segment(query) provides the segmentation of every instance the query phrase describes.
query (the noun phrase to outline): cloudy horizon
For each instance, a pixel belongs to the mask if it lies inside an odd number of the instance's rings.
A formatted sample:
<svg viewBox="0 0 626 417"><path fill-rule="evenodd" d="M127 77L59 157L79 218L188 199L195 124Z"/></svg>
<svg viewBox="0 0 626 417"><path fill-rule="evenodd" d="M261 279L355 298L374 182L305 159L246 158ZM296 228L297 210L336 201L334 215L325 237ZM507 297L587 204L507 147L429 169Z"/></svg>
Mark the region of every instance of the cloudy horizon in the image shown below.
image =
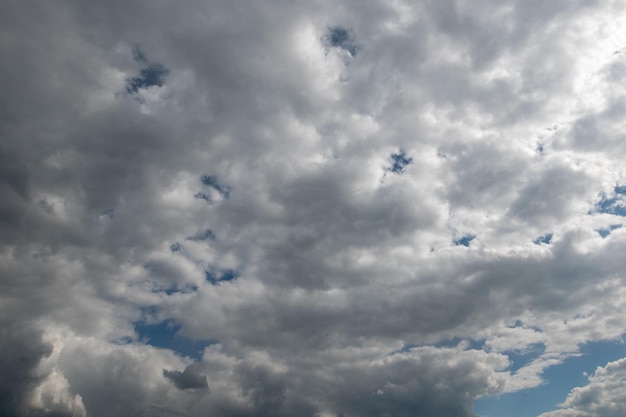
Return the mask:
<svg viewBox="0 0 626 417"><path fill-rule="evenodd" d="M6 1L0 27L0 417L251 416L380 417L621 417L626 414L626 351L621 338L626 332L626 170L626 83L626 4L618 0L338 1L75 1Z"/></svg>

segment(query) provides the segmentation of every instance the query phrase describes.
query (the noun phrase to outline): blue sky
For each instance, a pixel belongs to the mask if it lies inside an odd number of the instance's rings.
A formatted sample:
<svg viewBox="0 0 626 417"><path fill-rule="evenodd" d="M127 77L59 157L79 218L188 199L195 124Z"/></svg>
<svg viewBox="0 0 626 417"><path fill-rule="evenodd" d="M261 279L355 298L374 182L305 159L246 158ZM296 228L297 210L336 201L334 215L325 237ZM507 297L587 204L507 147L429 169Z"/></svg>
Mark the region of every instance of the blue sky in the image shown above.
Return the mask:
<svg viewBox="0 0 626 417"><path fill-rule="evenodd" d="M0 392L0 416L129 417L139 416L300 417L623 417L626 413L626 353L619 341L626 332L626 144L626 14L622 0L492 1L320 0L312 3L280 0L182 2L143 0L8 2L3 8L0 36Z"/></svg>
<svg viewBox="0 0 626 417"><path fill-rule="evenodd" d="M622 340L590 343L581 347L579 356L568 358L561 364L549 368L543 373L544 384L536 387L508 394L480 399L476 403L474 409L476 413L484 417L495 417L505 415L512 417L534 417L553 410L558 407L554 399L564 399L573 388L586 385L588 380L587 376L593 374L598 367L604 366L608 362L623 358L626 354L626 347Z"/></svg>
<svg viewBox="0 0 626 417"><path fill-rule="evenodd" d="M179 334L180 325L170 320L166 320L158 323L152 324L139 323L135 325L135 331L139 339L144 343L158 348L171 350L182 356L188 357L197 360L201 359L204 348L218 342L214 341L198 340L189 338Z"/></svg>

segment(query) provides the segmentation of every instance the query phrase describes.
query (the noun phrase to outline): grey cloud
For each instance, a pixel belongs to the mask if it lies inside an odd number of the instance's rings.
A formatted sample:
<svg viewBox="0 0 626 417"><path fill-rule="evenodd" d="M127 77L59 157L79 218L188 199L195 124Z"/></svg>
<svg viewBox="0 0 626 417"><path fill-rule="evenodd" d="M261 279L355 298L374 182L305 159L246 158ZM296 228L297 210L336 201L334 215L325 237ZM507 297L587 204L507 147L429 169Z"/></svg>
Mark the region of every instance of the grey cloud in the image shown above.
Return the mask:
<svg viewBox="0 0 626 417"><path fill-rule="evenodd" d="M569 216L578 207L572 207L570 202L574 202L583 200L585 192L589 192L588 179L585 175L569 168L556 166L543 172L541 177L534 180L522 189L510 209L511 215L532 223L543 223L547 217L563 218Z"/></svg>
<svg viewBox="0 0 626 417"><path fill-rule="evenodd" d="M477 143L452 143L439 149L445 156L444 164L450 165L450 171L455 175L454 182L448 189L448 201L455 207L465 207L471 209L484 206L488 202L504 204L510 204L511 199L516 190L522 187L523 177L518 174L528 168L528 161L523 158L512 149L504 147L500 142L501 138L493 137Z"/></svg>
<svg viewBox="0 0 626 417"><path fill-rule="evenodd" d="M36 373L36 368L40 360L51 354L51 346L42 341L42 332L27 327L22 323L18 326L4 322L1 333L2 343L0 347L0 373L2 377L0 381L0 415L4 417L25 416L32 411L27 401L31 390L37 386L43 378Z"/></svg>
<svg viewBox="0 0 626 417"><path fill-rule="evenodd" d="M279 373L275 373L263 366L248 366L244 365L239 367L237 371L241 385L242 391L250 400L254 410L250 415L259 416L287 416L292 415L313 416L317 415L316 411L316 407L311 404L304 398L299 397L307 391L295 395L290 392L289 388L289 378Z"/></svg>
<svg viewBox="0 0 626 417"><path fill-rule="evenodd" d="M513 323L519 318L534 314L573 322L572 327L564 326L562 332L576 329L577 311L596 311L601 317L603 308L594 305L597 299L608 297L606 290L595 287L598 277L607 276L613 268L625 267L619 249L624 244L615 242L613 254L580 254L575 247L576 235L562 237L552 244L554 257L545 258L539 253L531 258L519 259L515 256L465 263L461 254L447 262L454 265L445 272L441 264L429 271L422 266L422 273L400 285L389 274L377 285L361 285L355 280L350 291L343 292L337 290L297 292L283 289L255 292L255 301L240 307L238 315L221 316L219 312L230 304L238 304L248 297L239 298L233 288L221 288L214 294L206 292L188 306L180 320L192 327L194 333L226 340L235 340L265 347L279 356L289 356L291 350L323 349L364 343L368 336L391 340L407 340L417 344L432 343L456 336L478 339L489 334L485 329L494 318L505 323ZM211 322L194 323L187 318L200 314L217 319ZM535 317L526 323L540 329L544 328L543 320ZM377 276L376 270L360 271L361 279ZM620 323L604 328L607 333L619 332ZM594 333L593 326L584 331L579 337L589 337ZM575 338L568 349L574 349L580 339Z"/></svg>
<svg viewBox="0 0 626 417"><path fill-rule="evenodd" d="M148 414L163 416L179 413L186 415L186 399L176 395L180 390L163 378L162 369L165 364L178 367L182 364L173 358L173 353L160 351L144 346L102 344L92 339L75 338L67 341L59 358L58 363L68 381L72 391L81 397L88 415L99 416L130 416Z"/></svg>
<svg viewBox="0 0 626 417"><path fill-rule="evenodd" d="M42 385L50 375L50 371L41 367L41 363L52 355L53 348L51 344L43 339L43 332L26 322L22 322L18 325L4 321L0 333L1 340L0 347L0 397L0 416L5 417L85 417L79 405L77 406L60 398L36 404L31 403L33 391Z"/></svg>
<svg viewBox="0 0 626 417"><path fill-rule="evenodd" d="M178 388L183 390L188 389L203 389L208 390L209 387L206 376L200 373L197 365L191 364L186 367L183 371L172 371L164 369L163 372L163 376L169 380Z"/></svg>
<svg viewBox="0 0 626 417"><path fill-rule="evenodd" d="M607 33L622 33L615 2L574 1L440 2L250 2L244 6L221 0L188 3L66 0L54 3L9 1L4 8L0 30L0 110L0 308L2 335L0 384L5 410L100 416L175 415L255 416L322 415L471 416L474 398L525 387L507 368L507 358L480 343L497 339L499 352L527 347L526 333L512 328L535 329L546 349L530 372L573 353L581 343L615 337L624 331L623 311L624 229L616 229L604 240L596 232L617 223L616 212L594 210L604 193L608 199L623 180L622 58L610 38L576 28L602 27ZM200 363L187 366L174 352L134 342L133 325L148 313L181 323L181 336L220 342L220 348L207 348ZM476 348L441 346L458 339L473 340ZM572 407L590 407L591 401L571 400Z"/></svg>
<svg viewBox="0 0 626 417"><path fill-rule="evenodd" d="M0 189L3 196L0 206L0 218L2 234L4 238L13 240L18 239L20 227L26 219L26 215L25 210L28 206L29 200L29 184L28 171L17 154L12 154L7 150L2 147L0 147L0 184Z"/></svg>
<svg viewBox="0 0 626 417"><path fill-rule="evenodd" d="M435 413L450 416L476 416L471 410L471 399L479 392L487 392L496 386L490 386L488 371L482 367L481 363L485 358L475 352L460 354L454 351L431 352L427 349L415 349L417 350L398 359L392 357L383 363L364 372L356 369L346 372L344 377L350 382L337 388L338 408L347 415L366 416L390 415L405 416L427 416ZM436 368L435 374L430 373Z"/></svg>

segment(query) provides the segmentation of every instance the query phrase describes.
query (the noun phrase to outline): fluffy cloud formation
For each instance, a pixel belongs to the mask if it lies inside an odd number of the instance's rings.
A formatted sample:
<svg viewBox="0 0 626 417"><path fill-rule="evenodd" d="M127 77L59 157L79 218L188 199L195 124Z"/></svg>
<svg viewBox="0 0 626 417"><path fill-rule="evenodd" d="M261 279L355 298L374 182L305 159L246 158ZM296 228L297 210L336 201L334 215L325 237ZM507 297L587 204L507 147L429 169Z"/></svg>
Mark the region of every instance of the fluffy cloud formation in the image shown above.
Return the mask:
<svg viewBox="0 0 626 417"><path fill-rule="evenodd" d="M582 343L618 338L626 329L624 198L626 36L622 31L626 18L620 1L437 1L246 2L91 1L25 2L8 1L0 24L0 138L0 328L0 416L345 416L471 416L475 398L539 386L544 370L577 353ZM566 400L558 416L584 409L592 417L616 403L616 389L588 401L586 392L606 383L616 365L610 364ZM540 348L540 354L524 366L513 368L510 357ZM163 343L163 323L177 323L177 334ZM178 348L184 340L199 343L198 356Z"/></svg>
<svg viewBox="0 0 626 417"><path fill-rule="evenodd" d="M592 417L600 416L605 417L615 417L623 415L626 411L626 394L623 383L626 376L626 358L620 360L608 363L605 367L599 367L594 374L588 377L590 383L583 387L577 387L572 390L565 401L560 406L564 409L543 414L539 417L565 417L569 416Z"/></svg>

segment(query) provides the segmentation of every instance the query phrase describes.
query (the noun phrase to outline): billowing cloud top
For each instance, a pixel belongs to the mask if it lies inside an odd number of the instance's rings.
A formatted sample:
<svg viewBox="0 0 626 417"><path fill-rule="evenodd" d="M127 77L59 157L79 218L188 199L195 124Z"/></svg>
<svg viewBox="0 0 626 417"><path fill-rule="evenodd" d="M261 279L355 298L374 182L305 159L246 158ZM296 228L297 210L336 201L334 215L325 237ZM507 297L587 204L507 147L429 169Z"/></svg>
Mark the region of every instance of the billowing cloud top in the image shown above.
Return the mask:
<svg viewBox="0 0 626 417"><path fill-rule="evenodd" d="M622 1L564 0L549 1L263 1L7 1L2 8L0 46L0 416L395 416L474 416L473 403L478 398L541 386L543 371L578 353L585 342L618 339L625 331L626 232L621 228L626 213L625 142L626 18ZM554 398L552 416L618 416L626 409L626 394L619 383L624 361L608 363L566 398Z"/></svg>

